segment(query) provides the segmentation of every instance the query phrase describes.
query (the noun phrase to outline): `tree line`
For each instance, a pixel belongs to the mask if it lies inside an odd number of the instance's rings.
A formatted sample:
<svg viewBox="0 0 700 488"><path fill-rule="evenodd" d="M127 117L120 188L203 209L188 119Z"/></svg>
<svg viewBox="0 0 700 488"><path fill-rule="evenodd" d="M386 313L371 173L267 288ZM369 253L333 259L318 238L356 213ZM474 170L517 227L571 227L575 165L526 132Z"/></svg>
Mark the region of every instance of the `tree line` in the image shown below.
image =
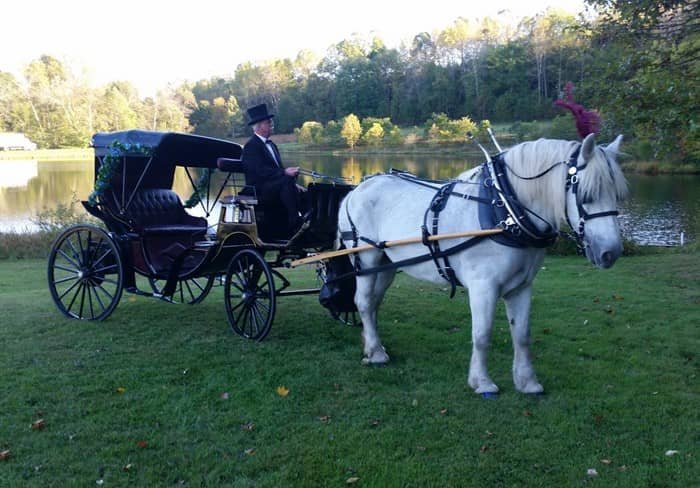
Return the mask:
<svg viewBox="0 0 700 488"><path fill-rule="evenodd" d="M372 134L361 134L356 142L360 144L391 136L390 141L399 142L396 127L425 126L428 133L432 122L489 121L496 123L550 119L563 112L553 106L568 81L574 82L576 101L601 112L603 139L620 132L635 141L639 157L700 161L700 141L697 116L699 52L698 0L667 0L663 1L585 0L597 14L592 21L553 9L524 19L514 26L492 18L475 19L459 18L439 32L422 32L398 47L387 47L381 39L353 37L334 44L320 60L309 51L299 52L295 59L277 59L257 64L246 62L236 67L232 75L169 86L152 97L141 98L130 81L116 81L94 89L53 56L45 55L28 64L21 79L0 70L0 131L24 132L42 147L87 146L93 133L134 128L191 132L220 138L238 138L247 134L245 108L265 101L276 115L277 133L313 133L314 124L339 136L346 117L353 113Z"/></svg>

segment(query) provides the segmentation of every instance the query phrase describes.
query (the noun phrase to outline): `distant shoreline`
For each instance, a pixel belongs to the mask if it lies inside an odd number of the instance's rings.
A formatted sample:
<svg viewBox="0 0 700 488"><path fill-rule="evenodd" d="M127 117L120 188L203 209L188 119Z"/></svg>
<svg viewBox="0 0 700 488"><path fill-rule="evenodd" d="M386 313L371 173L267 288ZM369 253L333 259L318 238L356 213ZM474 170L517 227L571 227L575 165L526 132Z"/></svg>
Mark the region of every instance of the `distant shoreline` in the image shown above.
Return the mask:
<svg viewBox="0 0 700 488"><path fill-rule="evenodd" d="M281 142L280 147L283 153L307 154L337 156L419 155L424 156L434 155L439 157L450 156L462 156L465 151L472 152L478 152L462 144L452 144L436 145L424 144L376 147L357 147L352 150L345 148L311 147L292 142ZM16 161L35 160L44 162L89 161L94 158L93 148L67 148L65 149L45 149L30 151L0 151L0 165L6 161ZM621 165L624 172L653 175L655 174L700 175L700 165L688 163L684 164L675 164L656 161L623 161Z"/></svg>

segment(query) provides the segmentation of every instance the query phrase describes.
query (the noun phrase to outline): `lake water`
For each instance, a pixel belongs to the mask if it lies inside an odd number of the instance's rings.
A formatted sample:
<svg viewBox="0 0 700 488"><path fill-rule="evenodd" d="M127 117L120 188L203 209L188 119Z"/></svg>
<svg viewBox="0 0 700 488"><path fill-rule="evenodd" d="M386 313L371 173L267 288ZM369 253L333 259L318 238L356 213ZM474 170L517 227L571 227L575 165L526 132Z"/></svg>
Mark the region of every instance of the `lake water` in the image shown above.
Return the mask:
<svg viewBox="0 0 700 488"><path fill-rule="evenodd" d="M700 234L700 176L692 175L672 176L668 175L656 176L629 174L628 178L630 186L630 197L622 204L620 219L625 236L643 245L679 245L683 232L686 243L695 240ZM94 180L92 161L58 162L14 161L0 161L0 231L28 232L37 229L33 221L39 211L55 208L59 204L68 204L74 199L85 199L91 192ZM468 162L453 158L440 158L425 156L405 156L397 155L365 157L288 155L285 159L287 165L296 165L325 174L352 177L357 184L362 176L387 171L391 168L406 169L422 177L433 179L447 179L481 162L477 156L470 157ZM185 199L191 194L189 182L183 173L177 173L174 189Z"/></svg>

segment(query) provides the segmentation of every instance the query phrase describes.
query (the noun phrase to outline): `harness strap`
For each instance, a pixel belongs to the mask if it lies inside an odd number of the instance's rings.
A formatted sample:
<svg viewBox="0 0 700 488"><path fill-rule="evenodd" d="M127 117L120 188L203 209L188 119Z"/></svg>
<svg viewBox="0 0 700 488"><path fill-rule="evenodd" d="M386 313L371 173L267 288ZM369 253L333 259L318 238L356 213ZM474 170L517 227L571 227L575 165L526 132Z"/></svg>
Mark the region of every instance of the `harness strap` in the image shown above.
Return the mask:
<svg viewBox="0 0 700 488"><path fill-rule="evenodd" d="M332 283L353 276L362 276L400 268L403 267L417 264L434 259L433 255L429 253L410 258L370 268L349 272L336 277L327 281L327 283ZM442 258L447 256L467 249L475 245L488 236L477 236L450 248L440 251L435 254L435 258Z"/></svg>
<svg viewBox="0 0 700 488"><path fill-rule="evenodd" d="M456 180L441 187L434 196L429 206L424 215L424 222L421 228L423 244L427 247L441 277L450 283L451 288L450 299L454 296L458 282L455 274L449 262L448 255L441 255L440 241L429 241L430 233L427 228L428 213L433 212L432 225L432 235L438 234L439 214L446 206L450 196L453 191ZM439 261L440 257L442 257L442 266Z"/></svg>

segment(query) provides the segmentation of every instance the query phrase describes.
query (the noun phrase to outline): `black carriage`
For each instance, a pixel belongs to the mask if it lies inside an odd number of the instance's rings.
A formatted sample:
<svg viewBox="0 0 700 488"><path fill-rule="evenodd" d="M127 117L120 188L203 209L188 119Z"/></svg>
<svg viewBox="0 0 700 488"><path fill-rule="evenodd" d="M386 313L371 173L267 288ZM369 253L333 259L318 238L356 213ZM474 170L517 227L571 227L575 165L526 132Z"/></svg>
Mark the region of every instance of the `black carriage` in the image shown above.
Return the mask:
<svg viewBox="0 0 700 488"><path fill-rule="evenodd" d="M242 147L234 142L187 134L133 130L121 132L95 134L92 141L95 152L95 191L83 204L87 211L101 221L103 225L81 224L68 228L54 242L48 259L48 283L53 300L64 315L75 319L103 320L113 312L124 292L153 297L176 303L196 304L202 301L214 286L223 286L226 315L234 332L249 339L262 340L269 333L275 314L277 297L318 293L320 289L293 289L281 272L291 261L333 248L337 230L337 213L341 199L354 187L335 179L317 179L307 186L311 204L309 221L294 236L280 234L280 208L258 201L254 189L245 186L245 167L241 159ZM192 195L186 203L172 190L177 167L181 167L192 188ZM347 321L352 311L344 311L343 317L337 310L331 312L335 317ZM319 277L325 281L325 262L320 262ZM209 216L217 221L210 225Z"/></svg>

